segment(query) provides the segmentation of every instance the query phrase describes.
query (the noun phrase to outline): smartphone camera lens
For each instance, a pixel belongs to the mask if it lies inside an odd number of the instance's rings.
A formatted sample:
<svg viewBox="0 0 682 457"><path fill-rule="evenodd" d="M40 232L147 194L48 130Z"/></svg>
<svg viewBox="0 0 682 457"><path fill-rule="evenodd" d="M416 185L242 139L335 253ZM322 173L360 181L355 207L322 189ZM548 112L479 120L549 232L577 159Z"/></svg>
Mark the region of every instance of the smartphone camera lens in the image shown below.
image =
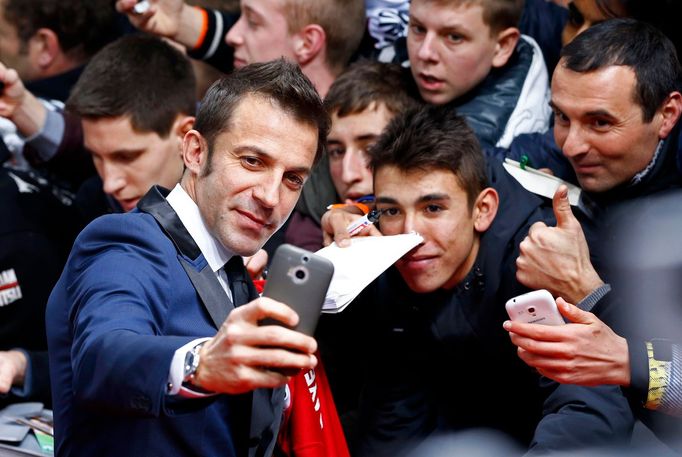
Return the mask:
<svg viewBox="0 0 682 457"><path fill-rule="evenodd" d="M528 310L528 312L532 314L535 313L535 308L533 307L529 307Z"/></svg>
<svg viewBox="0 0 682 457"><path fill-rule="evenodd" d="M308 277L308 272L306 266L299 265L289 270L288 275L295 284L302 284L306 282Z"/></svg>

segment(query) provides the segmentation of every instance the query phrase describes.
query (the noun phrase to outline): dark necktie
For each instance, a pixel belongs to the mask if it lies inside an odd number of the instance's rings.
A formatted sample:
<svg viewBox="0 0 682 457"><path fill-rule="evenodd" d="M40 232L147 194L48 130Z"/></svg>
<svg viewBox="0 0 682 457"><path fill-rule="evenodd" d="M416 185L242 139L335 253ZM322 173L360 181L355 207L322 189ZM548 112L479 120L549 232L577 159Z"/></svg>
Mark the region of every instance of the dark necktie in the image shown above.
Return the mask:
<svg viewBox="0 0 682 457"><path fill-rule="evenodd" d="M249 295L247 281L247 273L241 256L235 255L228 261L224 267L228 280L230 289L232 293L233 302L235 307L245 304L249 301Z"/></svg>
<svg viewBox="0 0 682 457"><path fill-rule="evenodd" d="M246 456L249 454L250 444L250 437L252 402L253 393L249 392L244 394L228 396L231 407L231 411L235 411L235 416L241 419L232 422L233 433L236 441L237 455ZM238 255L234 255L225 265L224 267L232 294L233 302L235 308L241 305L246 304L249 300L249 295L246 275L248 274L243 263L242 257Z"/></svg>

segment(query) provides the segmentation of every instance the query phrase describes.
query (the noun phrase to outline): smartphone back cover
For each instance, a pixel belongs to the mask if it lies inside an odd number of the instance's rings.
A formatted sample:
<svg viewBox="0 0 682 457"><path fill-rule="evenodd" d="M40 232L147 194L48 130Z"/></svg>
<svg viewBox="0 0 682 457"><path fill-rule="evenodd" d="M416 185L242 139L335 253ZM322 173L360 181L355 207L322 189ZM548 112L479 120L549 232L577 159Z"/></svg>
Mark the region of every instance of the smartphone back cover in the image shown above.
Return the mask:
<svg viewBox="0 0 682 457"><path fill-rule="evenodd" d="M314 333L331 279L333 275L334 267L331 261L315 254L288 244L278 247L270 267L263 295L286 304L293 308L298 313L300 320L295 330L310 335ZM274 322L262 322L269 325Z"/></svg>

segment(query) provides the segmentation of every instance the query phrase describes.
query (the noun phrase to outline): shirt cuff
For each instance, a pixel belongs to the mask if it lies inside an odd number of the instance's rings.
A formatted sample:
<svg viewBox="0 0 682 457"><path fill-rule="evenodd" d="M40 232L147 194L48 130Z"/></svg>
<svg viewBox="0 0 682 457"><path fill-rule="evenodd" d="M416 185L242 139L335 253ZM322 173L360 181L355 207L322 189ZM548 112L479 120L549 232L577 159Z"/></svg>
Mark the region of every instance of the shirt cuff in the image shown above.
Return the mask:
<svg viewBox="0 0 682 457"><path fill-rule="evenodd" d="M195 391L183 385L184 373L184 365L186 356L194 347L211 339L209 336L205 338L199 338L189 342L176 350L172 359L168 377L167 395L177 395L189 398L200 398L210 396L216 394Z"/></svg>
<svg viewBox="0 0 682 457"><path fill-rule="evenodd" d="M30 145L36 152L41 161L46 162L50 160L56 153L64 135L65 127L65 121L62 113L54 110L47 109L47 114L44 126L38 133L26 139L26 143Z"/></svg>
<svg viewBox="0 0 682 457"><path fill-rule="evenodd" d="M611 286L608 284L604 284L597 288L579 302L576 306L584 311L590 312L599 301L611 291Z"/></svg>

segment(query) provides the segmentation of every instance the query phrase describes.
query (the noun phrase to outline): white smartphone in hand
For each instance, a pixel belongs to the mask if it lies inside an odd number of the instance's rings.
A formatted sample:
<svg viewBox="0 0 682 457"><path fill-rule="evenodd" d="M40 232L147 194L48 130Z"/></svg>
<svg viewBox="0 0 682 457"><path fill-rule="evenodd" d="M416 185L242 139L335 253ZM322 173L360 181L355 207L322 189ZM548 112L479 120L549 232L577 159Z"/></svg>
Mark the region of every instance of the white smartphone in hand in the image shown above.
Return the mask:
<svg viewBox="0 0 682 457"><path fill-rule="evenodd" d="M313 335L323 306L327 291L333 275L334 267L331 261L313 253L289 244L283 244L276 250L270 267L264 290L262 295L286 304L295 310L299 316L299 323L294 329L308 335ZM261 320L261 325L281 324L279 322L271 319Z"/></svg>
<svg viewBox="0 0 682 457"><path fill-rule="evenodd" d="M507 301L505 307L511 320L526 323L533 323L547 325L563 325L565 322L559 311L555 301L550 292L544 289L540 289L517 296Z"/></svg>

